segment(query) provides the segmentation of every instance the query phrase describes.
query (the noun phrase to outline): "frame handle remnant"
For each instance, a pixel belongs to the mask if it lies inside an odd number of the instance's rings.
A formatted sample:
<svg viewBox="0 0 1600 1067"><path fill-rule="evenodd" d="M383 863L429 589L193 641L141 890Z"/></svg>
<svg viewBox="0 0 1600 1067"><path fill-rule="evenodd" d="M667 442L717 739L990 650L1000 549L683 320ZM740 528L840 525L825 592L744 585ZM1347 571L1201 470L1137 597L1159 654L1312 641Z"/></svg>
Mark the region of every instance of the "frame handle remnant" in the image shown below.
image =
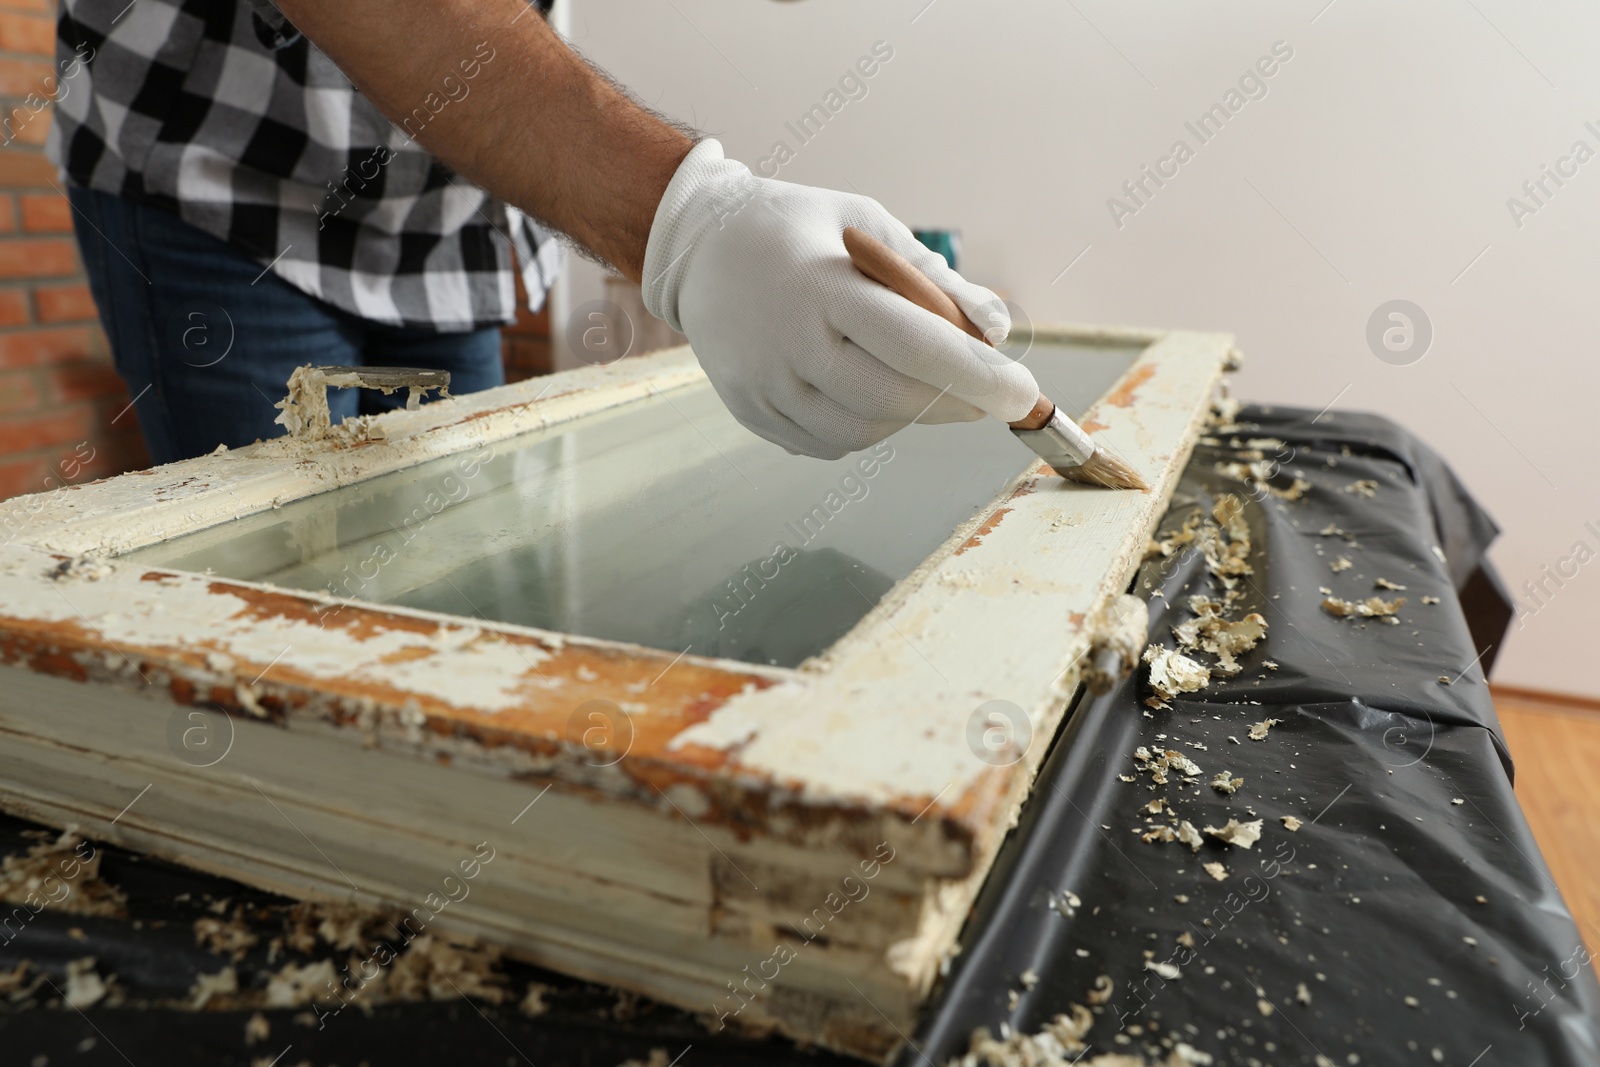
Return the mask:
<svg viewBox="0 0 1600 1067"><path fill-rule="evenodd" d="M288 380L288 393L284 400L277 403L280 413L274 421L285 426L290 436L305 439L315 439L326 435L331 428L331 416L326 394L328 388L371 388L390 394L400 388L408 389L407 410L417 410L425 393L437 390L441 399L449 396L450 373L442 370L394 367L318 366L305 365L295 369Z"/></svg>

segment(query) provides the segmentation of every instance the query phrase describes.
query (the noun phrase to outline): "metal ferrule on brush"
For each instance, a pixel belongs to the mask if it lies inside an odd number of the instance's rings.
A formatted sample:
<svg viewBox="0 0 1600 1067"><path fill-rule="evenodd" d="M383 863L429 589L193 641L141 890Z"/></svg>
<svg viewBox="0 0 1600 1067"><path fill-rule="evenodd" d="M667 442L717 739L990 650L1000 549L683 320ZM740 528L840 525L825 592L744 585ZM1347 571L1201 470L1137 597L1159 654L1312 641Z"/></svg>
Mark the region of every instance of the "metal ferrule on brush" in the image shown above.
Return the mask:
<svg viewBox="0 0 1600 1067"><path fill-rule="evenodd" d="M1032 430L1012 428L1012 432L1058 473L1081 466L1095 453L1095 446L1091 438L1069 420L1056 408L1043 426Z"/></svg>

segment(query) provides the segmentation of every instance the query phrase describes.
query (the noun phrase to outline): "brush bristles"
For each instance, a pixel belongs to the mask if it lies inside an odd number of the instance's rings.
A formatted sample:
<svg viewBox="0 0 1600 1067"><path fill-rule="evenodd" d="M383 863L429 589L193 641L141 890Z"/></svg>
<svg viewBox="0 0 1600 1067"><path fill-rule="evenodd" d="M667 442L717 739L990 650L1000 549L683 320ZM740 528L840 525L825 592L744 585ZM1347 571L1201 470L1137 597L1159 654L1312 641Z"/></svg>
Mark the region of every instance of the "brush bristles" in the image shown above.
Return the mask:
<svg viewBox="0 0 1600 1067"><path fill-rule="evenodd" d="M1082 465L1060 472L1066 478L1079 482L1114 489L1134 489L1149 492L1150 486L1131 465L1106 451L1103 447L1097 447L1093 455Z"/></svg>

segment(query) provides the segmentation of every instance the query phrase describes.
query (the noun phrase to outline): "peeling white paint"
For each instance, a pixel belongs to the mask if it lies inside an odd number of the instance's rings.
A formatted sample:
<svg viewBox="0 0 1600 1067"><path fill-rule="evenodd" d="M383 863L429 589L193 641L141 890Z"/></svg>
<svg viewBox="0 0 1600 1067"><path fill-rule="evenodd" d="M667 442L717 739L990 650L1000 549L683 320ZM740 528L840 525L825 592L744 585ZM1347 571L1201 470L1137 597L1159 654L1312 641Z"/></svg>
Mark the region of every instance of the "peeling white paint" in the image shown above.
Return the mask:
<svg viewBox="0 0 1600 1067"><path fill-rule="evenodd" d="M349 679L405 689L455 706L494 712L519 704L522 681L552 656L540 648L483 639L480 627L445 625L430 633L391 629L358 638L339 626L273 616L261 619L248 601L231 594L211 591L205 578L183 575L156 584L138 580L145 568L113 564L97 581L57 583L36 566L31 581L26 568L18 567L6 583L4 614L47 622L78 623L114 648L191 649L201 640L219 647L206 658L221 683L230 674L281 669L319 680ZM12 545L6 552L15 555L24 551ZM338 605L330 605L330 615L337 619Z"/></svg>

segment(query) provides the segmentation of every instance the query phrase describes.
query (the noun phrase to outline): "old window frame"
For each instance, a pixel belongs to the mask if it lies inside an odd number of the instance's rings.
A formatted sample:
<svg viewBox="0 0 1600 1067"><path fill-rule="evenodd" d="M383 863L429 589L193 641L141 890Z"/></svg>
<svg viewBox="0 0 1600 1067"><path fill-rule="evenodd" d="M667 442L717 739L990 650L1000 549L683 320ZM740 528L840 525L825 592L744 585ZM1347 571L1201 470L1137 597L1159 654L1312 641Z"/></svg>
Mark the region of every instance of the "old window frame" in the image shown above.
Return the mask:
<svg viewBox="0 0 1600 1067"><path fill-rule="evenodd" d="M868 854L875 841L893 841L904 891L914 923L861 981L874 991L873 1009L829 1030L803 1012L770 1010L770 1021L798 1035L854 1051L880 1053L895 1042L878 1017L906 1026L928 989L1076 691L1095 613L1126 586L1204 423L1233 347L1228 334L1115 328L1035 327L1036 340L1145 346L1117 384L1082 419L1150 479L1152 492L1110 492L1061 482L1019 453L1019 476L823 655L796 669L768 668L282 589L116 560L121 552L435 458L459 454L704 378L688 348L558 374L382 417L383 436L331 447L281 440L0 504L0 662L39 675L226 713L252 729L307 730L500 778L609 802L688 822L729 862L760 863L766 849ZM340 896L344 885L286 878L133 817L114 827L109 803L42 803L0 771L0 805L285 891ZM708 995L702 983L601 965L602 951L541 953L535 943L529 955L687 1005ZM989 762L975 754L972 731L989 701L1004 701L1027 717L1013 757ZM609 762L573 735L573 709L595 699L627 708L630 728L609 739L617 759ZM139 620L167 619L155 634ZM25 731L15 713L0 726Z"/></svg>

